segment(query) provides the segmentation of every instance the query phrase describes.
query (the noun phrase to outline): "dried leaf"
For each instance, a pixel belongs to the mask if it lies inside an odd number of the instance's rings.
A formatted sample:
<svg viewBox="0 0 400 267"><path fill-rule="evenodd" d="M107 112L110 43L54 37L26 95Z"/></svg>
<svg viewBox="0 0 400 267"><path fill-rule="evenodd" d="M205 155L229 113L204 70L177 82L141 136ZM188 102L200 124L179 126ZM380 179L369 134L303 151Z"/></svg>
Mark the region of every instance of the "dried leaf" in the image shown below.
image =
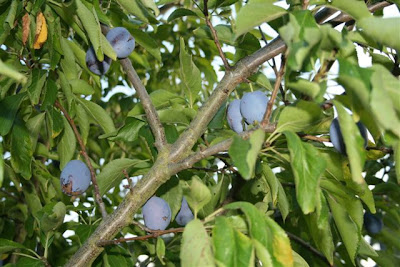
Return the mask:
<svg viewBox="0 0 400 267"><path fill-rule="evenodd" d="M35 36L34 49L40 49L47 39L47 26L45 18L43 15L43 13L39 12L36 19L36 29Z"/></svg>
<svg viewBox="0 0 400 267"><path fill-rule="evenodd" d="M23 16L22 21L22 41L24 46L25 46L29 36L30 30L30 18L28 13L27 13Z"/></svg>

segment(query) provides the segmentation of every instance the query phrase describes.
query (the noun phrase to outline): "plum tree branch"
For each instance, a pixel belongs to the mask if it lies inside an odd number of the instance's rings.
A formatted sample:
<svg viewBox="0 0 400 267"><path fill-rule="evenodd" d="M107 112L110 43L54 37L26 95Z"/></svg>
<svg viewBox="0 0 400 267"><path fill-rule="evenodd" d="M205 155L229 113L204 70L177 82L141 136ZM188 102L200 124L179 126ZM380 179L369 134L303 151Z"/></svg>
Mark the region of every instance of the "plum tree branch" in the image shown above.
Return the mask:
<svg viewBox="0 0 400 267"><path fill-rule="evenodd" d="M81 153L85 159L86 162L90 171L91 176L91 180L94 188L96 202L98 203L100 211L104 220L107 216L107 214L104 203L102 199L100 194L96 176L95 171L92 165L85 146L83 141L78 130L74 121L66 110L60 103L57 99L54 105L61 110L72 128L81 149Z"/></svg>
<svg viewBox="0 0 400 267"><path fill-rule="evenodd" d="M161 151L163 147L167 144L164 127L161 122L157 112L155 108L145 87L141 81L137 73L133 67L132 63L128 58L120 59L120 63L124 70L127 75L128 79L135 89L138 95L141 102L146 115L147 120L149 124L153 134L155 138L155 145L159 152ZM109 30L108 26L104 25L101 25L102 31L105 35Z"/></svg>

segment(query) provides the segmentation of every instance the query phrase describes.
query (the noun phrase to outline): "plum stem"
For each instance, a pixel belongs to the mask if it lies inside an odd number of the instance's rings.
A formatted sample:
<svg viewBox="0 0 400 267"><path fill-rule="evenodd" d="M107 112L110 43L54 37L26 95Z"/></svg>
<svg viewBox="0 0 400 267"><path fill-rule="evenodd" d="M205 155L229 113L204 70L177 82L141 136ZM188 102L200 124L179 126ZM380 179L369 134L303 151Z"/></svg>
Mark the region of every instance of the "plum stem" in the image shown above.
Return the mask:
<svg viewBox="0 0 400 267"><path fill-rule="evenodd" d="M98 203L100 211L102 215L103 219L107 217L107 214L104 203L100 194L96 176L95 171L92 165L85 146L83 141L74 121L66 110L60 103L57 99L54 105L61 110L72 128L81 149L81 153L85 159L86 162L90 171L92 184L93 184L94 188L96 202Z"/></svg>

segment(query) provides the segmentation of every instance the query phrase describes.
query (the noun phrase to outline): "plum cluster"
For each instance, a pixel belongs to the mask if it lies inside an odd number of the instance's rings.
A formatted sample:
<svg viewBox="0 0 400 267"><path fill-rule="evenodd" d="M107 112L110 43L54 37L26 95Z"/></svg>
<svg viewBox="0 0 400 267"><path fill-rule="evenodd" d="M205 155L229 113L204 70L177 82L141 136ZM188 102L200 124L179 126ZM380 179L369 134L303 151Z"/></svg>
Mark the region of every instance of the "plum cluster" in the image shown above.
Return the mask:
<svg viewBox="0 0 400 267"><path fill-rule="evenodd" d="M128 57L133 51L135 47L135 41L134 37L130 34L128 30L122 27L117 27L112 29L107 33L106 38L109 42L113 48L116 53L118 58L121 59ZM96 56L96 54L93 48L94 47L90 47L86 54L86 62L88 69L97 75L103 75L109 70L111 63L111 59L105 55L103 61L99 61Z"/></svg>
<svg viewBox="0 0 400 267"><path fill-rule="evenodd" d="M64 193L68 195L73 196L79 195L86 191L90 184L91 178L90 171L88 167L87 167L85 163L79 160L70 160L63 169L60 176L60 180L61 188Z"/></svg>
<svg viewBox="0 0 400 267"><path fill-rule="evenodd" d="M337 151L344 155L347 155L346 150L346 149L339 123L338 118L335 118L332 122L330 128L330 138L333 145ZM364 140L364 148L368 147L367 146L367 140L368 140L366 127L359 121L357 124L360 133Z"/></svg>
<svg viewBox="0 0 400 267"><path fill-rule="evenodd" d="M258 90L253 92L245 93L241 100L237 99L232 101L229 105L227 111L227 117L228 123L231 129L237 133L240 133L246 130L247 126L256 122L261 122L265 113L268 102L268 98L264 92Z"/></svg>
<svg viewBox="0 0 400 267"><path fill-rule="evenodd" d="M144 220L146 227L152 230L165 230L168 226L171 221L171 211L170 207L164 199L154 196L148 200L142 208L142 212ZM176 217L176 221L179 225L183 226L185 225L194 218L192 211L191 211L185 198L183 197L181 205L181 209Z"/></svg>

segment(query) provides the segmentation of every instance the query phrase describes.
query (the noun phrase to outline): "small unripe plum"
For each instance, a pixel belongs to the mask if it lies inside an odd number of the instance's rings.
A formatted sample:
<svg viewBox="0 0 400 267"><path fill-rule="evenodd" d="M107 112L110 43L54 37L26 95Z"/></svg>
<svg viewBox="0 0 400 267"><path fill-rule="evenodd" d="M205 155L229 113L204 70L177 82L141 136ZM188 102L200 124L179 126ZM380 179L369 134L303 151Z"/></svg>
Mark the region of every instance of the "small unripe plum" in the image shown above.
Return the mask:
<svg viewBox="0 0 400 267"><path fill-rule="evenodd" d="M175 219L178 225L179 224L181 226L185 226L186 224L192 220L193 220L194 216L188 205L187 201L186 201L185 197L183 197L181 205L181 208Z"/></svg>
<svg viewBox="0 0 400 267"><path fill-rule="evenodd" d="M240 110L243 117L248 124L252 124L256 121L261 122L265 113L268 102L268 99L265 93L261 91L255 91L253 92L245 93L241 100L240 106Z"/></svg>
<svg viewBox="0 0 400 267"><path fill-rule="evenodd" d="M332 143L336 150L337 150L342 154L347 156L345 144L343 138L343 137L339 124L338 118L335 118L332 122L330 128L330 139ZM357 124L360 133L364 140L364 149L367 145L367 139L368 141L367 134L367 130L365 126L359 121Z"/></svg>
<svg viewBox="0 0 400 267"><path fill-rule="evenodd" d="M373 234L377 234L381 231L383 227L383 223L381 218L368 212L367 211L364 215L364 226L368 233Z"/></svg>
<svg viewBox="0 0 400 267"><path fill-rule="evenodd" d="M61 187L63 192L68 195L79 195L86 191L90 184L91 178L90 171L88 167L87 167L85 163L79 160L71 160L66 164L61 173L60 178Z"/></svg>
<svg viewBox="0 0 400 267"><path fill-rule="evenodd" d="M240 106L241 100L235 99L229 105L227 109L227 117L228 123L231 129L237 133L240 133L244 131L243 123L243 119L242 115L240 111Z"/></svg>
<svg viewBox="0 0 400 267"><path fill-rule="evenodd" d="M146 202L142 209L143 216L146 227L152 230L165 230L169 224L171 220L171 211L170 207L167 202L163 199L155 196L153 196Z"/></svg>
<svg viewBox="0 0 400 267"><path fill-rule="evenodd" d="M95 52L93 48L94 47L90 47L87 52L86 55L86 64L90 71L99 76L104 75L109 70L111 63L112 59L104 55L104 59L102 62L97 59Z"/></svg>
<svg viewBox="0 0 400 267"><path fill-rule="evenodd" d="M107 39L110 43L116 53L118 58L125 58L129 56L131 54L135 47L135 41L134 37L130 34L128 30L122 27L117 27L112 29L107 33L106 37Z"/></svg>

